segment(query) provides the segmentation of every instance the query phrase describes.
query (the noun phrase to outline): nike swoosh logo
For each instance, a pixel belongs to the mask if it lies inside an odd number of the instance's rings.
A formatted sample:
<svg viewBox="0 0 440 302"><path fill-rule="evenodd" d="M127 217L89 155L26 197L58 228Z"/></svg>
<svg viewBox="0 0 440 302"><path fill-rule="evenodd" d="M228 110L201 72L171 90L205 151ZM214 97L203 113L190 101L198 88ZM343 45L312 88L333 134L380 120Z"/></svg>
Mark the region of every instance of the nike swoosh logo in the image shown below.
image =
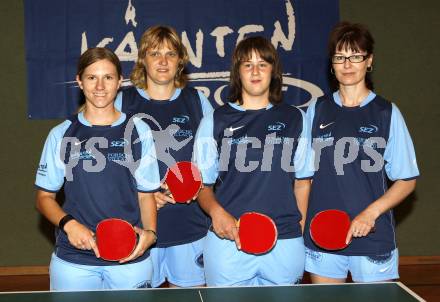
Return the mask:
<svg viewBox="0 0 440 302"><path fill-rule="evenodd" d="M327 124L320 124L319 128L322 129L323 129L333 124L334 123L336 122L331 122Z"/></svg>
<svg viewBox="0 0 440 302"><path fill-rule="evenodd" d="M243 124L242 126L236 127L235 128L231 127L228 128L229 131L234 132L234 131L239 129L245 126Z"/></svg>
<svg viewBox="0 0 440 302"><path fill-rule="evenodd" d="M84 139L86 140L83 140L79 142L74 142L75 147L76 146L80 145L88 139Z"/></svg>

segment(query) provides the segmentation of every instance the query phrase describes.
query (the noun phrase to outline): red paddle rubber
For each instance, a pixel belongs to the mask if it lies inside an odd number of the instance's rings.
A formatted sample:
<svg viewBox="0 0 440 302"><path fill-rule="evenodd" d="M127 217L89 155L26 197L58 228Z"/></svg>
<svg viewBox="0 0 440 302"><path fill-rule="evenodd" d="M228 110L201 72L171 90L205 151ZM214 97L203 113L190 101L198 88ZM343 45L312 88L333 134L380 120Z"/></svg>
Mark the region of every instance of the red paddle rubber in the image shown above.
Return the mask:
<svg viewBox="0 0 440 302"><path fill-rule="evenodd" d="M247 212L240 217L239 224L239 231L238 231L241 244L241 250L244 252L257 255L269 252L275 245L277 238L277 229L275 224L269 216L260 213L252 212Z"/></svg>
<svg viewBox="0 0 440 302"><path fill-rule="evenodd" d="M338 250L346 248L348 245L345 241L351 223L349 215L345 211L331 209L333 210L328 210L317 213L312 220L310 226L310 235L315 244L320 247L327 250Z"/></svg>
<svg viewBox="0 0 440 302"><path fill-rule="evenodd" d="M185 203L193 199L197 194L202 184L202 178L200 172L196 166L192 163L187 161L183 161L175 163L177 164L168 169L167 173L165 177L165 181L172 196L175 201L179 203Z"/></svg>
<svg viewBox="0 0 440 302"><path fill-rule="evenodd" d="M101 258L110 261L118 261L127 257L132 253L136 245L137 237L132 225L125 220L114 218L102 220L97 226L96 231L96 242Z"/></svg>

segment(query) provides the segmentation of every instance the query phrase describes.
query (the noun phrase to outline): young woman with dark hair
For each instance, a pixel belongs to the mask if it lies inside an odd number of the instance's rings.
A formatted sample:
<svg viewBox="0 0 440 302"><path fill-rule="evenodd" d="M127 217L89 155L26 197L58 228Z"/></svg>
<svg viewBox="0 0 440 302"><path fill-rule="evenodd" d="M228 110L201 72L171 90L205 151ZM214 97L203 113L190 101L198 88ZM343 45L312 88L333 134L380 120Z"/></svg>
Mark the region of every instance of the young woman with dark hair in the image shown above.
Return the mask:
<svg viewBox="0 0 440 302"><path fill-rule="evenodd" d="M235 49L232 60L230 90L230 102L218 108L214 112L203 119L197 132L195 148L197 162L202 172L204 186L199 195L199 203L212 220L212 227L207 236L204 250L205 270L208 286L222 286L292 284L300 282L303 274L305 257L302 231L307 205L310 182L302 167L305 156L308 149L307 130L304 113L297 108L283 103L281 95L282 77L280 64L277 52L270 42L262 37L250 37L240 42ZM277 242L273 249L265 254L259 255L248 254L240 250L237 221L244 212L257 212L267 215L275 222L278 232Z"/></svg>

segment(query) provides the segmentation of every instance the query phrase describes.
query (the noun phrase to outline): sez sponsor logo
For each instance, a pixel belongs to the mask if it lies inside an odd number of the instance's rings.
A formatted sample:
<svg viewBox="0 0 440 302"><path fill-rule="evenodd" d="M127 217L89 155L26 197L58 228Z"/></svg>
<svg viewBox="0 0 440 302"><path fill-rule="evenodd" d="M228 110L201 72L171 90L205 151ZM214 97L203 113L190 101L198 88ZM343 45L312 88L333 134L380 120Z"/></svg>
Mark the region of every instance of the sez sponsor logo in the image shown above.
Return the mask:
<svg viewBox="0 0 440 302"><path fill-rule="evenodd" d="M181 115L179 116L173 117L172 119L172 123L183 124L188 123L190 119L189 116L185 115Z"/></svg>
<svg viewBox="0 0 440 302"><path fill-rule="evenodd" d="M280 131L286 128L286 124L281 122L277 122L274 124L268 125L267 130L270 131Z"/></svg>

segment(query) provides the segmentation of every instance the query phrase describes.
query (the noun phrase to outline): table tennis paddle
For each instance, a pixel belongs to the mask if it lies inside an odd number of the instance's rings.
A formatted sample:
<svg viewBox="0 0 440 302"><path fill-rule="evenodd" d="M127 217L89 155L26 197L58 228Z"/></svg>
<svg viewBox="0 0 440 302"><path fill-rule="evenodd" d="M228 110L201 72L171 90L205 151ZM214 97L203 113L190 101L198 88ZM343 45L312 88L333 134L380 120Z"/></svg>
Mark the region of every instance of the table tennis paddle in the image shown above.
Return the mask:
<svg viewBox="0 0 440 302"><path fill-rule="evenodd" d="M133 252L137 242L137 235L132 225L128 222L124 220L116 218L110 218L101 221L97 226L95 235L96 239L96 242L101 258L110 261L118 261L127 257Z"/></svg>
<svg viewBox="0 0 440 302"><path fill-rule="evenodd" d="M349 245L346 242L347 234L349 230L351 222L349 215L344 211L333 209L322 211L314 216L310 224L310 236L317 246L327 250L340 250L345 248Z"/></svg>
<svg viewBox="0 0 440 302"><path fill-rule="evenodd" d="M267 253L275 246L277 239L277 229L275 223L269 216L255 212L247 212L240 216L238 223L238 232L241 245L241 250L244 252L257 255Z"/></svg>
<svg viewBox="0 0 440 302"><path fill-rule="evenodd" d="M191 162L187 161L180 161L173 166L169 168L167 172L165 177L165 181L172 196L175 201L179 203L185 203L191 200L196 196L200 189L202 184L202 179L201 174L199 170L196 165Z"/></svg>

